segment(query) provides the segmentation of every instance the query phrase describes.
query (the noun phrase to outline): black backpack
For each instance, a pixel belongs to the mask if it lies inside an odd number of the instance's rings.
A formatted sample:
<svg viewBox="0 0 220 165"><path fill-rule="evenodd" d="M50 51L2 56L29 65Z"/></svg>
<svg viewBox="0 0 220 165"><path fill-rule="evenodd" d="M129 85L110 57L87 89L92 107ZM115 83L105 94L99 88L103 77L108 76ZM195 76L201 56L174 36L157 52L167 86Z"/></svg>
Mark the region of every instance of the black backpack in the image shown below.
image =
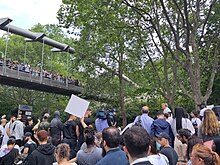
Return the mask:
<svg viewBox="0 0 220 165"><path fill-rule="evenodd" d="M138 126L142 127L141 116L138 116L138 120L135 122L134 126Z"/></svg>

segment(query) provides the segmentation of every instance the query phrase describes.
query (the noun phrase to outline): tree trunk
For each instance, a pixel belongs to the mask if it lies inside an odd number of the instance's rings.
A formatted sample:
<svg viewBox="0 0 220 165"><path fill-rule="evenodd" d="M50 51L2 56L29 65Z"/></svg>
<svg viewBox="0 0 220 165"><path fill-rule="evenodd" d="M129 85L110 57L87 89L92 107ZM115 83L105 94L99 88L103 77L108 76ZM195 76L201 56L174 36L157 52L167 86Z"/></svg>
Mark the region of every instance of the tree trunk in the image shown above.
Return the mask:
<svg viewBox="0 0 220 165"><path fill-rule="evenodd" d="M127 124L127 121L125 109L124 93L124 87L123 72L123 53L120 53L119 58L119 77L118 75L119 79L119 100L120 108L122 116L122 124L124 128Z"/></svg>

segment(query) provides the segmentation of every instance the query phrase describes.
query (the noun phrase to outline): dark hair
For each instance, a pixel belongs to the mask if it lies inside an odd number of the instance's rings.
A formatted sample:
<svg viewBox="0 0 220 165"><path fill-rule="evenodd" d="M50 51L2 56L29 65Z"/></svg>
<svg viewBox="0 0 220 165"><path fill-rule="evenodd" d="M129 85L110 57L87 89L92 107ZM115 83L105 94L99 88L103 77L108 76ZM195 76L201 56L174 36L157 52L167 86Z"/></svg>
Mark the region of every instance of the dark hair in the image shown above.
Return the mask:
<svg viewBox="0 0 220 165"><path fill-rule="evenodd" d="M147 152L149 148L150 141L150 137L146 130L144 128L137 126L133 126L125 132L124 137L124 143L128 151L132 158L133 157L139 158L142 157L147 156Z"/></svg>
<svg viewBox="0 0 220 165"><path fill-rule="evenodd" d="M193 110L192 113L193 113L195 117L199 117L199 111L195 110Z"/></svg>
<svg viewBox="0 0 220 165"><path fill-rule="evenodd" d="M150 141L151 150L149 151L153 154L158 154L157 147L157 143L156 145L157 141L155 137L152 137L152 139Z"/></svg>
<svg viewBox="0 0 220 165"><path fill-rule="evenodd" d="M29 126L29 122L33 120L31 117L28 117L26 120L25 125L28 126Z"/></svg>
<svg viewBox="0 0 220 165"><path fill-rule="evenodd" d="M9 138L7 142L7 145L12 145L16 143L16 140L13 138Z"/></svg>
<svg viewBox="0 0 220 165"><path fill-rule="evenodd" d="M86 135L85 133L84 139L85 137L85 141L87 145L87 147L91 145L94 145L95 143L95 138L93 134L91 133L87 133Z"/></svg>
<svg viewBox="0 0 220 165"><path fill-rule="evenodd" d="M186 114L185 116L185 111L183 107L181 107L177 106L175 109L176 124L176 129L177 131L181 129L182 129L182 118L185 118Z"/></svg>
<svg viewBox="0 0 220 165"><path fill-rule="evenodd" d="M157 116L164 115L163 111L158 111L157 114Z"/></svg>
<svg viewBox="0 0 220 165"><path fill-rule="evenodd" d="M164 113L165 118L168 119L169 117L169 113Z"/></svg>
<svg viewBox="0 0 220 165"><path fill-rule="evenodd" d="M203 144L203 140L195 135L192 135L188 140L187 147L186 156L189 161L190 157L190 154L192 151L194 145L199 144Z"/></svg>
<svg viewBox="0 0 220 165"><path fill-rule="evenodd" d="M9 139L16 139L16 137L14 136L9 136Z"/></svg>
<svg viewBox="0 0 220 165"><path fill-rule="evenodd" d="M215 152L220 156L220 138L219 137L214 139L215 148Z"/></svg>
<svg viewBox="0 0 220 165"><path fill-rule="evenodd" d="M61 160L65 158L68 159L70 154L70 149L69 145L65 143L62 143L58 145L55 149L55 155L56 153Z"/></svg>
<svg viewBox="0 0 220 165"><path fill-rule="evenodd" d="M39 130L41 131L37 132L37 137L40 142L42 142L47 141L48 133L48 132L44 130Z"/></svg>
<svg viewBox="0 0 220 165"><path fill-rule="evenodd" d="M187 140L191 135L191 131L187 129L181 129L176 132L182 137L185 136Z"/></svg>
<svg viewBox="0 0 220 165"><path fill-rule="evenodd" d="M109 128L105 128L102 133L103 142L105 140L108 147L113 148L118 147L120 143L120 134L118 129L114 127L107 127Z"/></svg>

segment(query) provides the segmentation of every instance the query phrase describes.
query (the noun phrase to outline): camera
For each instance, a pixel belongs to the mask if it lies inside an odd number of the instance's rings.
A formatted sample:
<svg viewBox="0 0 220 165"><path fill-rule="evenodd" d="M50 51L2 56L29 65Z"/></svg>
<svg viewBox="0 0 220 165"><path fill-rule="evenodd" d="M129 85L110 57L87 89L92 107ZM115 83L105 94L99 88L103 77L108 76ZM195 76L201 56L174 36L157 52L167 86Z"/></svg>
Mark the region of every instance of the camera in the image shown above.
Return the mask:
<svg viewBox="0 0 220 165"><path fill-rule="evenodd" d="M109 126L116 126L117 123L116 118L116 114L117 110L115 108L109 109L103 109L105 108L102 109L97 111L97 116L96 114L97 118L104 120L107 120Z"/></svg>

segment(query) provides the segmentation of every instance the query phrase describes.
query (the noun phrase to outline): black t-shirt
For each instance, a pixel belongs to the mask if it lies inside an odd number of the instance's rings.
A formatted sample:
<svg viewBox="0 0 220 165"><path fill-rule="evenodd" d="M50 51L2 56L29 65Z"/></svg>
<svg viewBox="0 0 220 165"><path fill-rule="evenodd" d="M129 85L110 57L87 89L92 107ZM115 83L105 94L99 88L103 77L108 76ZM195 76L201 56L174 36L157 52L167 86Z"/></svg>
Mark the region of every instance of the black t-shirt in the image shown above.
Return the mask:
<svg viewBox="0 0 220 165"><path fill-rule="evenodd" d="M33 126L29 126L29 125L25 127L24 130L24 134L27 132L31 132L33 135L34 131L32 130L33 128Z"/></svg>
<svg viewBox="0 0 220 165"><path fill-rule="evenodd" d="M85 117L84 120L85 124L88 126L92 124L92 119L90 118ZM79 132L82 136L84 132L84 129L80 121L78 123L79 128Z"/></svg>
<svg viewBox="0 0 220 165"><path fill-rule="evenodd" d="M63 134L64 138L71 139L77 139L76 130L77 123L74 121L69 120L65 122L64 125L63 130Z"/></svg>
<svg viewBox="0 0 220 165"><path fill-rule="evenodd" d="M163 154L168 158L170 165L176 165L178 161L178 156L175 150L171 147L164 147L162 148L160 153Z"/></svg>
<svg viewBox="0 0 220 165"><path fill-rule="evenodd" d="M36 143L32 141L28 141L30 142L25 143L24 148L29 148L28 153L29 156L37 147Z"/></svg>

